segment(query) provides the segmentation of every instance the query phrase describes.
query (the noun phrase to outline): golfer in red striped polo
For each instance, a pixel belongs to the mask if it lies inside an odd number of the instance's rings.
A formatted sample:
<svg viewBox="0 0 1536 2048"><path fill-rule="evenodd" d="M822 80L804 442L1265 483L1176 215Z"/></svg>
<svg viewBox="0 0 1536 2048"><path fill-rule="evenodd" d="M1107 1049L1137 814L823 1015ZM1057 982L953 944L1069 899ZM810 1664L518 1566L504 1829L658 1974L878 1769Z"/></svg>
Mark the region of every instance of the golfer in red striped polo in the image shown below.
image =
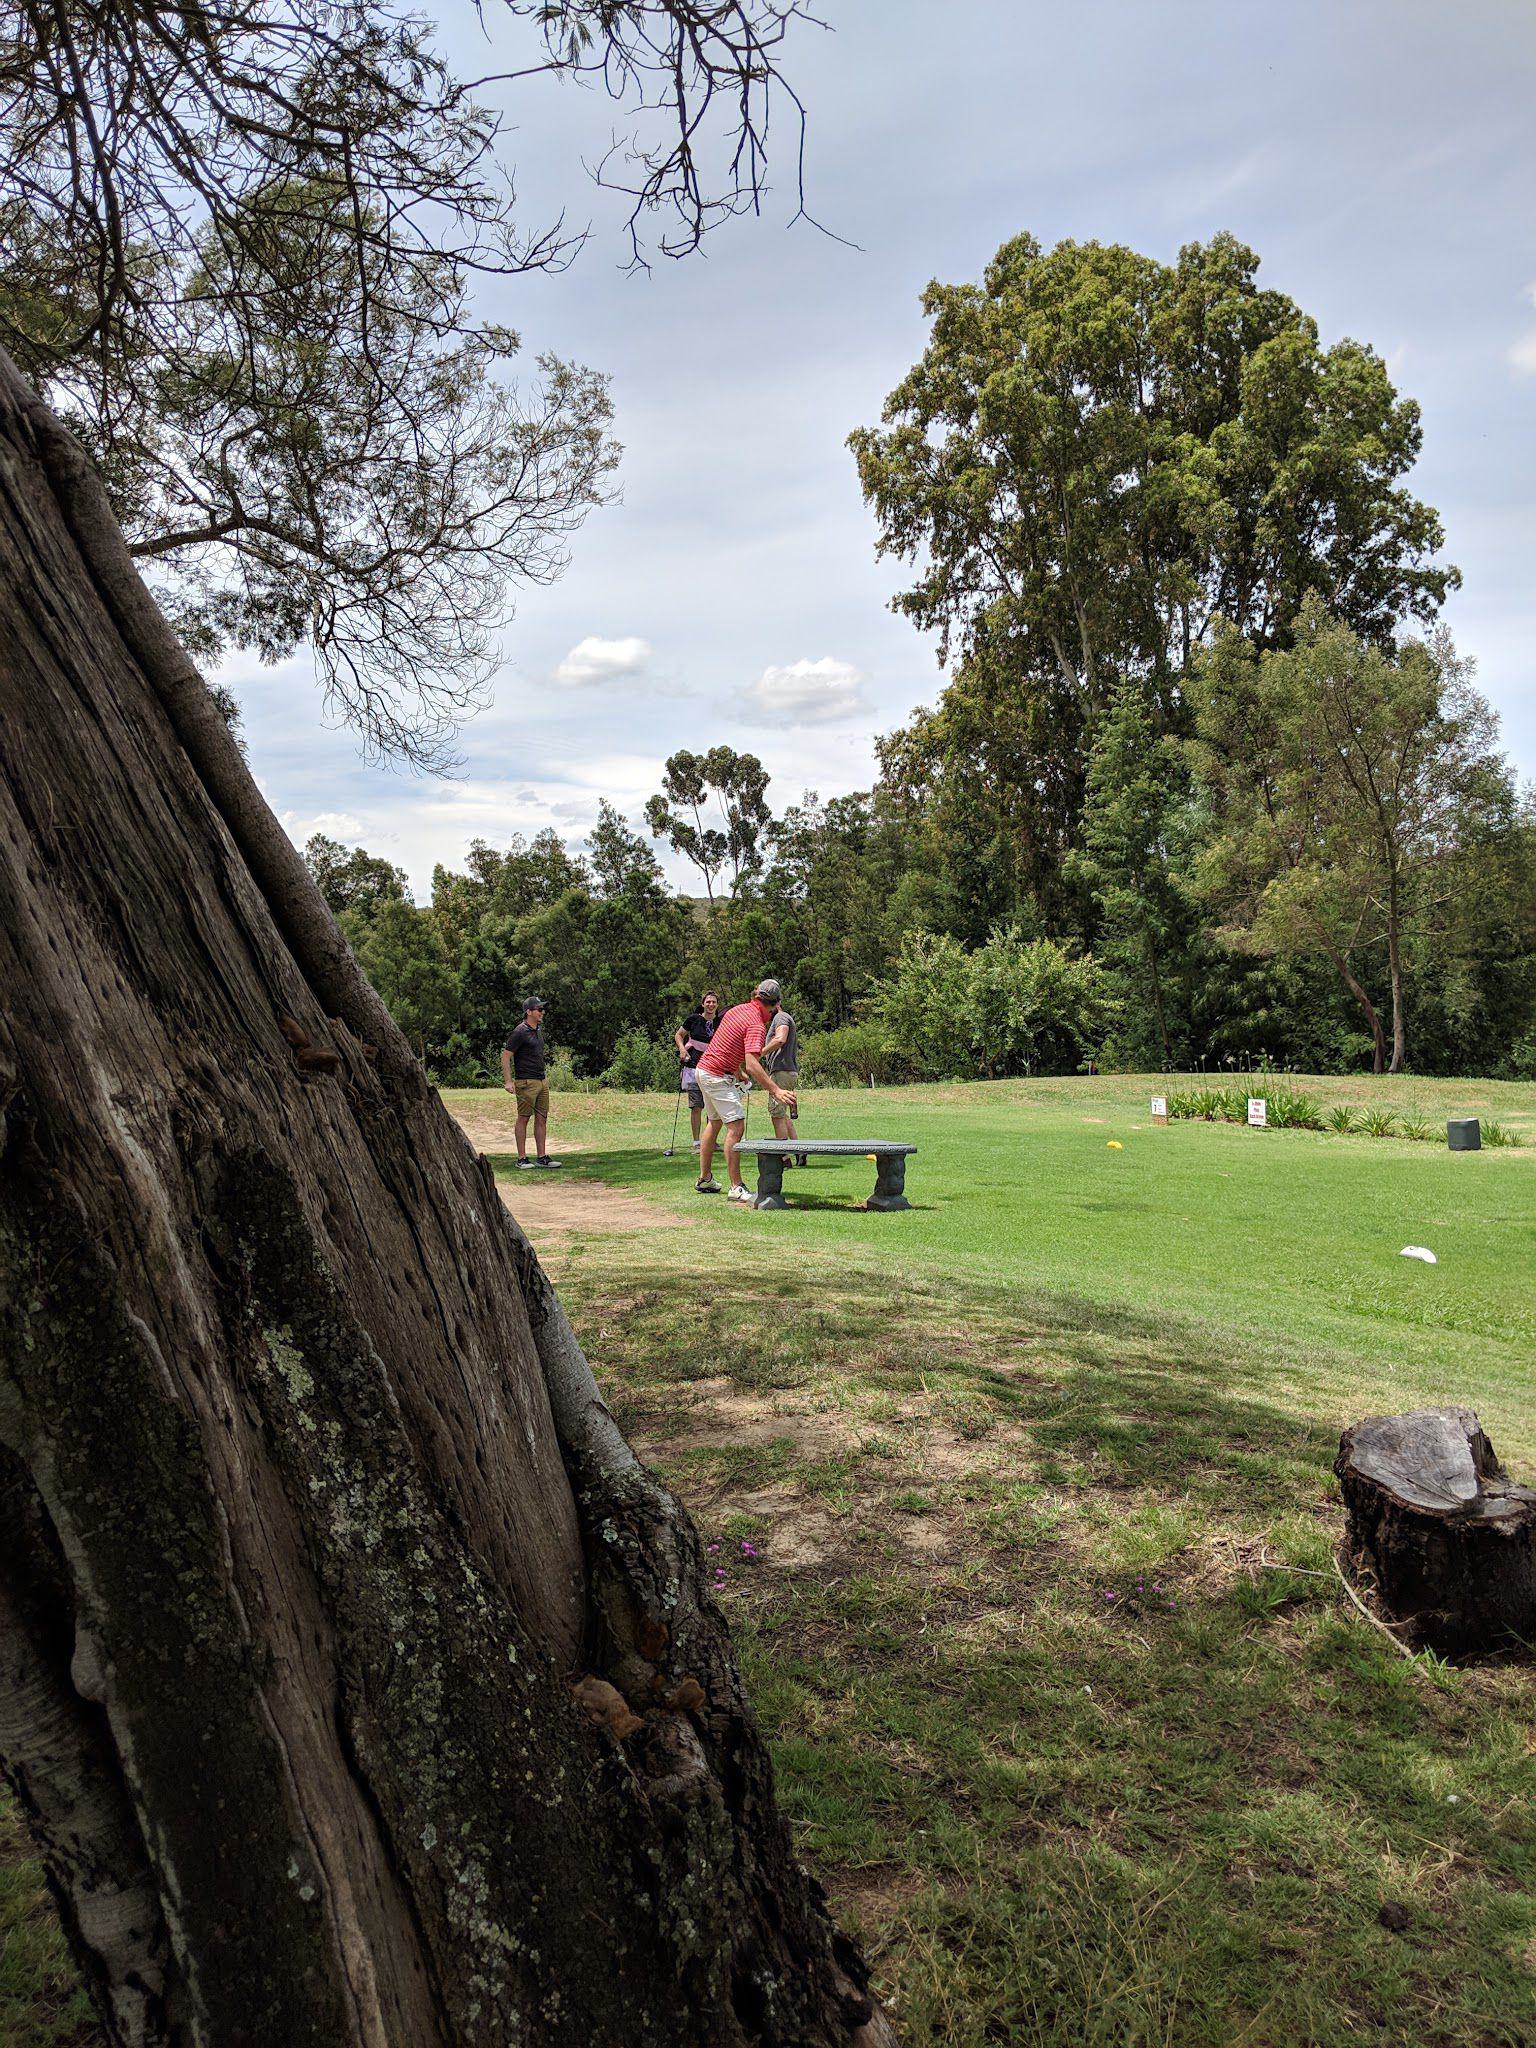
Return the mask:
<svg viewBox="0 0 1536 2048"><path fill-rule="evenodd" d="M739 1148L745 1129L746 1107L742 1090L743 1077L764 1088L781 1113L793 1117L797 1106L795 1094L781 1088L760 1062L767 1033L780 1006L780 988L776 980L760 981L751 1001L731 1007L719 1021L709 1045L695 1069L707 1116L701 1148L698 1190L707 1194L721 1191L711 1172L715 1144L723 1127L725 1134L725 1154L731 1201L750 1204L752 1197L740 1179Z"/></svg>

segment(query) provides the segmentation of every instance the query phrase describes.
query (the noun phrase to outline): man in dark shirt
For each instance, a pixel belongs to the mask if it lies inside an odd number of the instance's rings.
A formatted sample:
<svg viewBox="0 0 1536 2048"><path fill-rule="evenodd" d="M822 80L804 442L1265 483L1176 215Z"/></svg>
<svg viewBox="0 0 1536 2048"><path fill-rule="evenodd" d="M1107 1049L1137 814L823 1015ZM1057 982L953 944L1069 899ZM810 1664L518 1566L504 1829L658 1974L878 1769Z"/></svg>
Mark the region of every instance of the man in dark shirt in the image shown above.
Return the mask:
<svg viewBox="0 0 1536 2048"><path fill-rule="evenodd" d="M680 1085L686 1093L690 1109L693 1149L699 1151L703 1101L697 1080L697 1063L712 1039L717 1022L718 998L713 991L704 993L697 1010L687 1016L674 1035L681 1066Z"/></svg>
<svg viewBox="0 0 1536 2048"><path fill-rule="evenodd" d="M533 1164L526 1155L526 1137L529 1118L533 1118L537 1166L548 1169L561 1165L547 1153L547 1122L550 1093L546 1077L546 1052L542 1027L546 1008L541 998L529 997L524 1004L524 1020L509 1033L502 1052L502 1067L505 1089L516 1097L515 1135L518 1167L527 1169Z"/></svg>

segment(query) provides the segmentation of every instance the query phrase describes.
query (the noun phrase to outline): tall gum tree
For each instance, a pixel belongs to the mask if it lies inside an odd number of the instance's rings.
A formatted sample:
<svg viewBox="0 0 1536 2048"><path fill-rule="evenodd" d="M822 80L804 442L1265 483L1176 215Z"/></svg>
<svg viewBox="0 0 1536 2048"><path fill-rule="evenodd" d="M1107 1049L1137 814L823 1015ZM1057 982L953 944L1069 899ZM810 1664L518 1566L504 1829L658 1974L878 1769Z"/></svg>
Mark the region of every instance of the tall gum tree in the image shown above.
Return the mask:
<svg viewBox="0 0 1536 2048"><path fill-rule="evenodd" d="M0 1710L0 1758L42 1851L69 1938L113 2043L448 2048L485 2043L826 2044L889 2039L859 1963L797 1862L690 1522L624 1445L539 1262L351 957L309 874L266 808L202 682L138 579L95 472L9 361L0 357Z"/></svg>
<svg viewBox="0 0 1536 2048"><path fill-rule="evenodd" d="M1192 660L1223 619L1263 648L1287 645L1305 595L1317 591L1353 630L1386 645L1400 619L1431 620L1458 573L1439 561L1440 518L1406 486L1422 440L1419 408L1396 392L1381 357L1353 339L1322 345L1316 323L1286 295L1258 283L1259 257L1228 233L1184 248L1170 266L1118 245L1064 241L1049 250L1027 233L1005 242L977 284L929 284L921 301L931 329L922 355L885 401L881 423L849 437L882 554L912 566L913 580L892 601L954 664L938 704L884 744L886 775L928 799L948 843L969 848L972 894L994 919L1027 905L1053 929L1072 928L1087 907L1062 887L1064 861L1080 843L1086 761L1105 716L1127 684L1141 691L1158 732L1186 731L1185 683Z"/></svg>

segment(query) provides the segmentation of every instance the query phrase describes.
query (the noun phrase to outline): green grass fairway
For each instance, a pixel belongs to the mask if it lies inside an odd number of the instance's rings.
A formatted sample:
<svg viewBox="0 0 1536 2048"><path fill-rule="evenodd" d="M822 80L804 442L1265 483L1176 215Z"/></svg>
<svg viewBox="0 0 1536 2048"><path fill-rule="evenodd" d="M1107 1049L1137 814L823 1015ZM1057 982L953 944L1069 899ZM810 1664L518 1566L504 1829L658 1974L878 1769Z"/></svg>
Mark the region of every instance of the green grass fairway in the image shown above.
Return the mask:
<svg viewBox="0 0 1536 2048"><path fill-rule="evenodd" d="M868 1951L907 2048L1534 2048L1536 2016L1536 1665L1514 1659L1458 1669L1401 1655L1345 1600L1332 1564L1342 1520L1331 1464L1345 1422L1430 1401L1469 1402L1519 1476L1536 1476L1536 1089L1478 1083L1302 1083L1321 1097L1495 1117L1526 1140L1520 1148L1452 1156L1439 1144L1149 1121L1150 1080L1116 1078L806 1095L804 1134L912 1139L908 1214L863 1212L875 1169L864 1160L786 1173L790 1211L760 1214L695 1194L692 1153L664 1160L673 1098L562 1094L552 1105L558 1176L513 1170L511 1100L499 1090L448 1096L522 1210L621 1424L691 1510L705 1538L799 1842ZM10 2048L96 2048L36 1873L0 1812L0 2041ZM1433 1269L1398 1256L1412 1242L1437 1251Z"/></svg>
<svg viewBox="0 0 1536 2048"><path fill-rule="evenodd" d="M1492 1404L1496 1442L1536 1455L1536 1088L1486 1083L1301 1081L1322 1097L1418 1106L1440 1122L1452 1112L1492 1115L1526 1140L1522 1147L1454 1155L1439 1144L1190 1123L1153 1127L1148 1110L1152 1080L1119 1078L807 1093L800 1128L805 1136L907 1138L920 1148L907 1167L911 1213L885 1218L856 1208L874 1182L868 1163L819 1161L784 1176L790 1210L757 1215L696 1194L685 1116L682 1151L664 1159L672 1098L612 1095L555 1097L551 1144L571 1144L565 1171L645 1193L730 1238L739 1258L842 1263L938 1282L1066 1297L1197 1329L1203 1339L1281 1351L1312 1414L1353 1420L1367 1404L1404 1408L1478 1393ZM511 1111L510 1097L462 1092L445 1099L483 1119ZM1435 1268L1399 1256L1410 1243L1436 1251ZM748 1131L772 1132L757 1104Z"/></svg>
<svg viewBox="0 0 1536 2048"><path fill-rule="evenodd" d="M1331 1464L1343 1422L1433 1399L1470 1401L1516 1468L1536 1472L1536 1148L1452 1156L1436 1145L1150 1122L1144 1078L808 1095L805 1133L911 1137L910 1214L855 1211L874 1173L865 1162L785 1175L795 1211L761 1215L693 1194L691 1154L664 1161L669 1098L557 1097L567 1176L635 1190L691 1226L632 1235L595 1188L590 1227L549 1239L547 1258L622 1423L699 1519L778 1765L781 1797L837 1908L864 1937L909 2048L1019 2042L1034 2048L1342 2048L1536 2043L1536 1670L1514 1662L1457 1670L1400 1656L1347 1605L1332 1567L1341 1519ZM1480 1112L1536 1139L1536 1090L1465 1084L1315 1084L1313 1092L1445 1113ZM484 1146L511 1103L482 1095L461 1103ZM1434 1269L1398 1257L1407 1242L1437 1251ZM1382 1925L1385 1905L1407 1909L1405 1930Z"/></svg>

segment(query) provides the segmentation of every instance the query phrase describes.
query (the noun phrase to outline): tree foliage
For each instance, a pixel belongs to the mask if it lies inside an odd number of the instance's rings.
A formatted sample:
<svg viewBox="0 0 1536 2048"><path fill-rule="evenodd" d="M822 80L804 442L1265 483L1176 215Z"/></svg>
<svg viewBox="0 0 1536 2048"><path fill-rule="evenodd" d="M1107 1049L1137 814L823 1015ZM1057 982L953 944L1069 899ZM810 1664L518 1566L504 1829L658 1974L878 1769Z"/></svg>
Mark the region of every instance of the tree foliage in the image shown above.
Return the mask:
<svg viewBox="0 0 1536 2048"><path fill-rule="evenodd" d="M1258 257L1229 235L1186 247L1170 266L1118 246L1064 242L1049 250L1023 234L1001 248L979 286L930 284L922 303L933 325L924 355L886 401L883 425L851 436L863 490L877 518L879 551L915 565L915 579L894 601L956 664L938 709L886 747L906 781L929 780L955 829L971 837L979 868L1032 895L1047 917L1068 910L1058 890L1065 854L1076 843L1085 761L1100 719L1126 683L1139 686L1158 730L1179 728L1187 665L1222 617L1260 648L1283 644L1306 593L1316 591L1353 630L1385 642L1402 615L1429 618L1457 576L1434 559L1443 539L1438 516L1404 485L1422 439L1417 405L1398 396L1379 356L1355 340L1322 347L1315 323L1286 296L1257 284Z"/></svg>
<svg viewBox="0 0 1536 2048"><path fill-rule="evenodd" d="M519 337L475 315L476 280L558 268L582 241L559 221L523 226L517 213L501 123L440 60L423 19L381 0L214 0L189 11L134 0L25 2L0 27L0 340L99 461L127 536L198 653L243 644L272 661L309 642L329 701L373 749L431 766L447 758L456 724L481 698L494 633L509 620L514 590L559 574L571 532L609 493L616 458L604 379L546 354L519 385L509 376ZM504 0L501 12L530 58L514 75L598 73L633 125L608 168L633 193L632 246L656 217L669 255L694 247L711 224L756 202L765 168L770 107L782 96L800 113L776 66L796 0Z"/></svg>
<svg viewBox="0 0 1536 2048"><path fill-rule="evenodd" d="M1235 631L1221 634L1197 670L1198 764L1215 797L1219 828L1200 856L1203 888L1223 910L1226 934L1236 943L1274 952L1322 952L1351 990L1372 1033L1376 1069L1402 1070L1406 1056L1405 976L1409 938L1446 923L1473 847L1507 822L1513 799L1508 771L1495 750L1496 722L1446 635L1385 649L1333 618L1313 599L1302 610L1292 647L1261 650ZM1390 1007L1390 1061L1380 1011L1367 986L1385 987Z"/></svg>
<svg viewBox="0 0 1536 2048"><path fill-rule="evenodd" d="M714 902L716 880L728 869L732 895L763 871L769 812L764 798L769 778L757 756L719 744L701 755L681 749L665 763L662 791L648 799L646 817L654 838L663 838L701 874L709 901Z"/></svg>

